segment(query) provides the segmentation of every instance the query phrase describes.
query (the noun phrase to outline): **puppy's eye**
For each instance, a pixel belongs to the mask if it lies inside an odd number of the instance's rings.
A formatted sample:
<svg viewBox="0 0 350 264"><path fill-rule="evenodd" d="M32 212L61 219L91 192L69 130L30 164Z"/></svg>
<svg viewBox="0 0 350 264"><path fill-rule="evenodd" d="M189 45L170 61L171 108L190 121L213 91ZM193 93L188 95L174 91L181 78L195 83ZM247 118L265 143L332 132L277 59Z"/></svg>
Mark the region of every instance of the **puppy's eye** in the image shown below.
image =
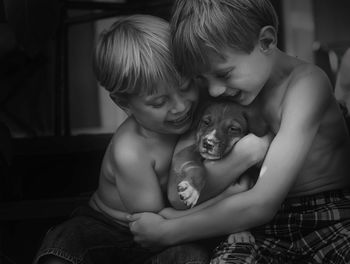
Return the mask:
<svg viewBox="0 0 350 264"><path fill-rule="evenodd" d="M207 126L209 126L211 121L210 118L205 118L201 120L202 125Z"/></svg>
<svg viewBox="0 0 350 264"><path fill-rule="evenodd" d="M236 133L234 134L238 133L241 133L241 128L239 127L234 126L230 126L229 128L228 126L228 133Z"/></svg>

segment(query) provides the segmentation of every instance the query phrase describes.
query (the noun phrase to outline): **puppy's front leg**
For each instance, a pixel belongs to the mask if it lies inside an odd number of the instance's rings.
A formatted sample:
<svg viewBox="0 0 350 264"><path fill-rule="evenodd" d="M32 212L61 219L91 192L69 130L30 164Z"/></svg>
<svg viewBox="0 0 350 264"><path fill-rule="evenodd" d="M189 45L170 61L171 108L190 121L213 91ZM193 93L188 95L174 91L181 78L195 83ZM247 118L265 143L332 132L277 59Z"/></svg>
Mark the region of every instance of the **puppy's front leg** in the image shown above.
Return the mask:
<svg viewBox="0 0 350 264"><path fill-rule="evenodd" d="M184 163L181 169L181 174L185 176L182 181L178 184L177 189L181 200L185 203L187 207L191 207L191 208L197 204L200 194L200 193L203 188L205 184L205 170L203 166L197 162L193 161L189 161Z"/></svg>
<svg viewBox="0 0 350 264"><path fill-rule="evenodd" d="M177 209L186 209L189 207L193 207L197 203L200 193L203 188L205 184L205 169L202 163L201 158L197 150L195 145L191 145L176 153L173 158L168 185L168 198L172 206Z"/></svg>

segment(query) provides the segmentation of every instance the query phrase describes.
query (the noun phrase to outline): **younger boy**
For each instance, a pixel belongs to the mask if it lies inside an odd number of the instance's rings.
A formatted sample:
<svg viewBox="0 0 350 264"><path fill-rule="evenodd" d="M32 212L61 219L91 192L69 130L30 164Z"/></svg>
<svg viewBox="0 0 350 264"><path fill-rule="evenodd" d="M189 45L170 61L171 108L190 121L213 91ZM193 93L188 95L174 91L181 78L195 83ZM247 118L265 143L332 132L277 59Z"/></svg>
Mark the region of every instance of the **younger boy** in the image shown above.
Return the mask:
<svg viewBox="0 0 350 264"><path fill-rule="evenodd" d="M48 232L34 262L36 263L141 263L151 258L155 253L135 245L126 221L118 221L116 217L123 213L158 212L167 204L164 196L167 185L167 177L174 147L179 136L190 128L198 97L198 90L195 84L180 77L175 68L168 46L170 31L168 23L160 18L143 15L135 15L128 17L121 17L106 31L102 33L96 48L94 64L97 80L108 90L113 101L130 115L117 130L107 148L102 164L98 188L91 198L89 206L78 208L71 219L56 227ZM156 263L167 263L172 260L176 263L185 263L189 260L204 264L208 260L207 251L198 244L194 244L170 249L157 256ZM241 156L244 163L249 157L248 153Z"/></svg>
<svg viewBox="0 0 350 264"><path fill-rule="evenodd" d="M350 193L348 189L350 181L349 144L349 136L341 113L325 73L315 66L285 54L276 47L278 22L274 9L268 0L176 0L172 23L174 57L179 70L190 77L197 77L207 82L209 94L214 97L226 97L243 105L250 105L257 107L275 135L262 166L258 181L252 189L226 198L201 210L194 209L192 214L167 220L155 214L145 213L128 216L136 241L143 245L172 245L188 241L243 231L252 228L255 240L234 243L224 242L215 252L213 263L350 263Z"/></svg>

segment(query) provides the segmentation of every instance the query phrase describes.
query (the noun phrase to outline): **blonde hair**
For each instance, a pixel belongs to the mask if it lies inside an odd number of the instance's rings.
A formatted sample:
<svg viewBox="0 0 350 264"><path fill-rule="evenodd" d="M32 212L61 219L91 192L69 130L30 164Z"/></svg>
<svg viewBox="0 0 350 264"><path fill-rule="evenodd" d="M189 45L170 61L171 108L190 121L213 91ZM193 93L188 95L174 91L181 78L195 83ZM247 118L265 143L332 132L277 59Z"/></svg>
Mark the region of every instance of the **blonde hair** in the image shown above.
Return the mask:
<svg viewBox="0 0 350 264"><path fill-rule="evenodd" d="M183 74L192 76L201 71L208 63L206 55L208 48L212 49L220 55L220 49L229 47L239 51L250 53L257 43L260 31L265 26L272 26L278 31L278 19L274 9L269 0L176 0L174 6L171 23L172 41L175 63L179 71ZM182 67L186 64L186 68Z"/></svg>
<svg viewBox="0 0 350 264"><path fill-rule="evenodd" d="M108 90L112 99L119 105L124 104L128 95L137 94L150 94L155 93L157 88L155 84L160 81L171 84L175 84L179 83L180 79L174 65L173 58L169 49L170 33L169 23L160 18L148 15L133 15L118 18L109 29L102 32L95 49L94 68L97 79L101 85Z"/></svg>

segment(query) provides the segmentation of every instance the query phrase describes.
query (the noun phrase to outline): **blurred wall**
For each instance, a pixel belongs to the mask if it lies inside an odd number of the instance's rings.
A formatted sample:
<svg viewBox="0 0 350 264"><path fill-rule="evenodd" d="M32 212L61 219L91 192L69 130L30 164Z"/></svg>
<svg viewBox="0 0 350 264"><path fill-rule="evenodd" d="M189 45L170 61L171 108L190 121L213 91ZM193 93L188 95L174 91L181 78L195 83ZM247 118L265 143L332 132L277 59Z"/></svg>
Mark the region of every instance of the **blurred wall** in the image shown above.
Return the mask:
<svg viewBox="0 0 350 264"><path fill-rule="evenodd" d="M350 0L339 0L335 1L331 0L313 0L314 15L315 27L315 40L325 44L339 42L345 42L350 43Z"/></svg>
<svg viewBox="0 0 350 264"><path fill-rule="evenodd" d="M315 26L313 16L313 6L312 0L283 0L283 9L282 15L284 36L285 50L288 54L298 57L309 62L313 62L313 45L315 36L314 35Z"/></svg>
<svg viewBox="0 0 350 264"><path fill-rule="evenodd" d="M53 96L52 91L53 83L54 49L53 45L58 21L58 0L47 1L45 0L3 0L6 23L15 35L16 45L15 50L4 57L1 62L0 87L0 120L6 123L14 136L38 136L50 134L52 130L52 104Z"/></svg>

